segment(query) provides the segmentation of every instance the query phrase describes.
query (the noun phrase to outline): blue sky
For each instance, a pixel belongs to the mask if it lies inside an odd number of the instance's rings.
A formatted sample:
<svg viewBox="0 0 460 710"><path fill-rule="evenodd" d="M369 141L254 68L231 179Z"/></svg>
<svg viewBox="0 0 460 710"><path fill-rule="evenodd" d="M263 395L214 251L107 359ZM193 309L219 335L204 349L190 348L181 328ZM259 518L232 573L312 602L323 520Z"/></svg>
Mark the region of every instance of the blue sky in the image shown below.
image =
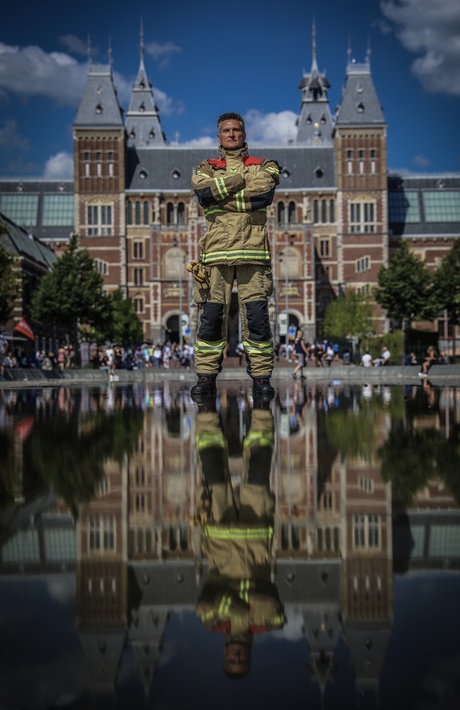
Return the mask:
<svg viewBox="0 0 460 710"><path fill-rule="evenodd" d="M245 115L249 144L283 144L293 135L295 120L300 111L299 80L312 63L312 23L316 24L317 59L319 71L325 71L330 82L329 98L332 113L339 102L345 78L348 48L356 62L363 62L370 46L372 75L388 126L388 169L420 173L460 173L460 143L457 126L460 118L460 1L452 0L323 0L319 3L295 0L251 0L239 3L180 0L143 2L136 0L120 5L106 0L81 0L66 6L53 0L41 3L23 0L18 10L4 16L0 30L0 175L64 177L72 175L72 128L88 69L88 36L93 63L107 64L110 48L115 82L122 107L127 108L130 92L139 64L140 23L143 19L146 68L159 108L163 128L169 142L216 145L215 119L222 111L235 110Z"/></svg>

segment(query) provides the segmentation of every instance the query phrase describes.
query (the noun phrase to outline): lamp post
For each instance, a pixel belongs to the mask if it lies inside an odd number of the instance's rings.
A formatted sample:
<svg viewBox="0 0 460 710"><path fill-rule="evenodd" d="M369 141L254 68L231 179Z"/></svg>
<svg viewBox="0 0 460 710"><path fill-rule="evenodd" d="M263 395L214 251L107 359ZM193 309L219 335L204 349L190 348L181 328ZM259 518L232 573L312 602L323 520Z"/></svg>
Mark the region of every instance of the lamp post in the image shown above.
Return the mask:
<svg viewBox="0 0 460 710"><path fill-rule="evenodd" d="M288 252L288 248L291 242L290 240L291 238L286 230L284 233L284 248L282 254L282 262L284 263L285 277L285 306L286 328L285 342L286 348L285 353L286 359L289 359L289 352L288 348L289 340L289 285Z"/></svg>
<svg viewBox="0 0 460 710"><path fill-rule="evenodd" d="M179 343L180 353L182 356L183 344L183 330L182 326L183 306L182 281L182 271L184 262L184 258L182 252L182 248L181 229L179 225L178 234L178 238L174 238L174 246L178 248L180 253L178 266L179 272L179 316L178 320L179 334Z"/></svg>

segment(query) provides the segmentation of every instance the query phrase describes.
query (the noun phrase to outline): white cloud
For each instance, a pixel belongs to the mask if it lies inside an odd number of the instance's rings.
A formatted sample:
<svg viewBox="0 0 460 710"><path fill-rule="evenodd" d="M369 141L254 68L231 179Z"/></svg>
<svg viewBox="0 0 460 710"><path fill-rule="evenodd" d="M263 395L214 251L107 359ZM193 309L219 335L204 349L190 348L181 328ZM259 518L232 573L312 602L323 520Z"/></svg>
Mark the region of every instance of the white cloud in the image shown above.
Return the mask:
<svg viewBox="0 0 460 710"><path fill-rule="evenodd" d="M297 114L287 110L276 113L263 114L259 111L253 109L244 114L248 144L251 145L258 144L286 144L289 140L293 140L296 135L296 126Z"/></svg>
<svg viewBox="0 0 460 710"><path fill-rule="evenodd" d="M87 66L79 63L67 54L55 52L47 53L37 46L30 46L22 48L15 46L10 46L0 42L0 88L23 97L36 96L44 96L53 100L62 105L77 106L81 98L87 72Z"/></svg>
<svg viewBox="0 0 460 710"><path fill-rule="evenodd" d="M0 127L0 149L18 150L26 152L29 150L29 141L18 132L16 122L13 120L6 120Z"/></svg>
<svg viewBox="0 0 460 710"><path fill-rule="evenodd" d="M82 96L88 70L87 62L80 63L68 54L61 52L47 53L37 46L20 47L6 45L0 41L0 96L6 91L22 97L45 96L60 105L66 105L74 108L78 106ZM179 114L183 112L183 103L175 101L157 87L154 91L155 100L162 114L167 115ZM131 96L133 81L114 71L113 76L119 99L123 105L127 105Z"/></svg>
<svg viewBox="0 0 460 710"><path fill-rule="evenodd" d="M58 39L59 44L66 48L68 51L81 56L87 56L88 52L88 45L79 38L70 34L65 35L61 35Z"/></svg>
<svg viewBox="0 0 460 710"><path fill-rule="evenodd" d="M430 165L430 160L423 155L419 154L414 157L414 163L421 168L425 168Z"/></svg>
<svg viewBox="0 0 460 710"><path fill-rule="evenodd" d="M73 159L72 155L66 152L61 152L51 157L50 157L46 163L44 173L44 177L54 179L65 178L69 178L73 177Z"/></svg>
<svg viewBox="0 0 460 710"><path fill-rule="evenodd" d="M460 62L460 3L456 0L385 0L381 0L381 8L385 17L391 24L399 41L410 52L419 55L412 64L412 70L427 91L460 96L460 73L458 69ZM385 32L389 30L385 24L381 29Z"/></svg>
<svg viewBox="0 0 460 710"><path fill-rule="evenodd" d="M166 66L174 55L183 51L182 48L176 45L172 42L161 43L155 42L151 42L146 44L145 45L145 52L151 56L157 61L160 60L160 66Z"/></svg>
<svg viewBox="0 0 460 710"><path fill-rule="evenodd" d="M217 147L217 139L210 136L204 136L199 138L194 139L181 143L181 145L198 148L213 147Z"/></svg>

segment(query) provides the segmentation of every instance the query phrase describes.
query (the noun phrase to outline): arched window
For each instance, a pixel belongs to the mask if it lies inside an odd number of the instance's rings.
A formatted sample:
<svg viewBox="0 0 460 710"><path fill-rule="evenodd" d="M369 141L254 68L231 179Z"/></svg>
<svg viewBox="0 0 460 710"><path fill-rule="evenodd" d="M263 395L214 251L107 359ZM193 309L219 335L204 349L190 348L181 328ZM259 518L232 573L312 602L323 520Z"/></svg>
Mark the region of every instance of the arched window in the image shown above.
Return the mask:
<svg viewBox="0 0 460 710"><path fill-rule="evenodd" d="M143 206L143 224L148 226L149 222L149 205L148 201L144 201Z"/></svg>
<svg viewBox="0 0 460 710"><path fill-rule="evenodd" d="M296 204L294 201L290 201L288 207L288 223L292 224L296 222Z"/></svg>
<svg viewBox="0 0 460 710"><path fill-rule="evenodd" d="M185 206L183 202L179 202L177 208L177 222L180 226L185 224Z"/></svg>
<svg viewBox="0 0 460 710"><path fill-rule="evenodd" d="M321 221L322 223L326 223L327 221L327 204L325 199L324 198L321 202Z"/></svg>
<svg viewBox="0 0 460 710"><path fill-rule="evenodd" d="M128 200L127 205L127 224L132 226L133 222L133 206L131 200Z"/></svg>
<svg viewBox="0 0 460 710"><path fill-rule="evenodd" d="M278 224L282 224L284 223L285 215L285 206L283 202L278 202L277 207L277 218Z"/></svg>
<svg viewBox="0 0 460 710"><path fill-rule="evenodd" d="M174 224L174 207L173 203L168 202L166 206L166 220L167 224Z"/></svg>
<svg viewBox="0 0 460 710"><path fill-rule="evenodd" d="M135 204L135 223L136 225L140 225L141 223L141 206L139 201L136 201Z"/></svg>
<svg viewBox="0 0 460 710"><path fill-rule="evenodd" d="M318 200L315 199L313 203L313 221L315 224L319 222L319 205Z"/></svg>

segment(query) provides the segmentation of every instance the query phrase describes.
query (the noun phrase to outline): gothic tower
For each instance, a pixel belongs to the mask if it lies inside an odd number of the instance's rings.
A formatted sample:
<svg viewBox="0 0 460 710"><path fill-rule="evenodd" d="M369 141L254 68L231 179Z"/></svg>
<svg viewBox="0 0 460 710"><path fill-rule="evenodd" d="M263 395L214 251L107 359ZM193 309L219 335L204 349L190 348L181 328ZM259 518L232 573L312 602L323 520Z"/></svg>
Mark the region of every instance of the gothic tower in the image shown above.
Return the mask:
<svg viewBox="0 0 460 710"><path fill-rule="evenodd" d="M355 288L362 294L370 294L377 281L377 275L381 266L387 262L388 225L387 204L387 128L383 113L373 82L370 66L370 51L368 50L365 63L359 64L351 59L349 54L345 85L337 115L334 136L337 188L338 229L337 238L339 273L339 285Z"/></svg>
<svg viewBox="0 0 460 710"><path fill-rule="evenodd" d="M86 85L73 127L74 157L75 231L80 236L82 246L89 249L98 269L108 282L117 284L122 288L126 286L125 264L125 130L122 114L113 80L111 65L93 65L90 59Z"/></svg>

